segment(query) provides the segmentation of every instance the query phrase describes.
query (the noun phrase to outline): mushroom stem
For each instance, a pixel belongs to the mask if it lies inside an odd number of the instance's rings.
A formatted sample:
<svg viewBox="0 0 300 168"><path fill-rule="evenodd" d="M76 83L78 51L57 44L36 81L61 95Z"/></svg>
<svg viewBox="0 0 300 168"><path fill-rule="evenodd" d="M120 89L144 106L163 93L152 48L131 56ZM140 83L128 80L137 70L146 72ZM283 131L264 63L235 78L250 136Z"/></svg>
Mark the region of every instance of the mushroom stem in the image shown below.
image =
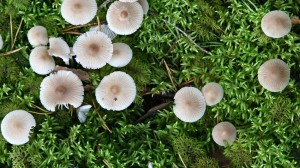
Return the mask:
<svg viewBox="0 0 300 168"><path fill-rule="evenodd" d="M172 101L168 101L170 102L163 103L152 108L148 110L148 112L137 120L134 124L137 124L142 122L147 118L154 114L157 110L160 110L167 107L168 106L172 103Z"/></svg>

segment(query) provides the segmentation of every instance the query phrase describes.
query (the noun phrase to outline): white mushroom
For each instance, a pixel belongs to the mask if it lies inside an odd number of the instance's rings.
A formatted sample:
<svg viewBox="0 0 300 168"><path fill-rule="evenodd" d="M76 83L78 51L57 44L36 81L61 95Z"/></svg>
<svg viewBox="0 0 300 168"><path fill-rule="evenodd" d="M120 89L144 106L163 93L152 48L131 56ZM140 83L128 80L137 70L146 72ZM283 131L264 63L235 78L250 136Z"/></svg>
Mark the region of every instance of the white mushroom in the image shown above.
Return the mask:
<svg viewBox="0 0 300 168"><path fill-rule="evenodd" d="M57 38L51 37L49 40L49 49L48 51L50 55L62 58L64 62L66 62L68 65L69 59L71 59L70 52L71 54L70 48L66 42L62 39L61 38Z"/></svg>
<svg viewBox="0 0 300 168"><path fill-rule="evenodd" d="M202 92L205 98L206 102L207 105L210 106L216 105L218 103L222 100L224 93L222 86L220 84L213 82L209 82L211 83L207 83L202 89Z"/></svg>
<svg viewBox="0 0 300 168"><path fill-rule="evenodd" d="M38 74L43 75L48 74L52 71L53 71L55 67L55 63L53 58L49 55L46 47L44 46L39 46L35 48L31 51L29 58L29 61L30 65L34 72L35 72Z"/></svg>
<svg viewBox="0 0 300 168"><path fill-rule="evenodd" d="M36 26L34 27L33 27L29 30L27 35L29 43L33 46L35 47L41 45L47 45L48 43L48 37L46 28L42 26Z"/></svg>
<svg viewBox="0 0 300 168"><path fill-rule="evenodd" d="M147 14L149 9L149 5L147 0L138 0L138 1L142 7L144 12L144 16L145 15Z"/></svg>
<svg viewBox="0 0 300 168"><path fill-rule="evenodd" d="M114 67L123 67L127 65L131 60L133 55L133 53L129 45L128 45L124 43L113 43L113 53L112 57L109 61L108 64Z"/></svg>
<svg viewBox="0 0 300 168"><path fill-rule="evenodd" d="M79 123L84 123L86 121L87 115L89 111L92 106L90 105L83 105L85 106L81 106L77 109L76 113L77 111L77 116L79 121L81 122Z"/></svg>
<svg viewBox="0 0 300 168"><path fill-rule="evenodd" d="M213 139L217 144L221 146L225 146L226 143L223 141L225 141L230 145L235 141L237 132L236 129L232 123L226 121L224 122L219 123L213 128L212 135Z"/></svg>

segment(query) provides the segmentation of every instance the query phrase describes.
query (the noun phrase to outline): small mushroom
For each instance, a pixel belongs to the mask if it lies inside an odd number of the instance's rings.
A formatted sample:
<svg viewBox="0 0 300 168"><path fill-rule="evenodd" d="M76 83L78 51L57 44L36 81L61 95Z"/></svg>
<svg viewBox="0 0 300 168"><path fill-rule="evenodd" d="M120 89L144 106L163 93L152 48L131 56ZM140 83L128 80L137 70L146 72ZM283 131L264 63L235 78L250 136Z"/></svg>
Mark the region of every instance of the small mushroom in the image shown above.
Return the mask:
<svg viewBox="0 0 300 168"><path fill-rule="evenodd" d="M46 28L42 26L36 26L34 27L33 27L29 30L27 35L29 43L33 46L35 47L41 45L47 45L48 43L48 37Z"/></svg>
<svg viewBox="0 0 300 168"><path fill-rule="evenodd" d="M66 62L68 65L69 59L71 59L70 53L71 53L70 47L68 45L62 38L57 38L51 37L49 40L49 49L48 51L50 55L62 58L64 62Z"/></svg>
<svg viewBox="0 0 300 168"><path fill-rule="evenodd" d="M43 79L40 89L40 98L41 102L46 109L50 111L55 111L55 109L56 105L68 107L69 104L73 105L76 109L77 108L82 104L83 100L84 90L83 85L81 81L77 75L70 71L61 70L59 71L51 74Z"/></svg>
<svg viewBox="0 0 300 168"><path fill-rule="evenodd" d="M260 84L266 89L272 92L279 92L281 91L288 85L290 77L290 70L287 64L283 61L279 59L272 59L265 62L265 63L261 65L258 71L258 79Z"/></svg>
<svg viewBox="0 0 300 168"><path fill-rule="evenodd" d="M97 5L96 0L63 0L61 7L61 12L62 16L67 22L72 24L73 25L81 25L85 24L89 22L96 16L97 10Z"/></svg>
<svg viewBox="0 0 300 168"><path fill-rule="evenodd" d="M202 88L202 92L205 98L206 102L207 105L210 106L216 105L218 103L222 100L224 93L222 86L220 84L213 82L209 83L208 83Z"/></svg>
<svg viewBox="0 0 300 168"><path fill-rule="evenodd" d="M206 104L205 99L200 90L194 87L184 87L177 91L175 95L174 100L175 105L173 108L174 114L181 120L185 122L194 122L198 120L204 115L206 108Z"/></svg>
<svg viewBox="0 0 300 168"><path fill-rule="evenodd" d="M106 17L107 22L110 29L117 34L124 35L129 35L137 31L140 27L142 23L143 19L143 9L141 5L137 2L127 3L126 2L114 1L110 6L107 12Z"/></svg>
<svg viewBox="0 0 300 168"><path fill-rule="evenodd" d="M101 32L95 31L88 31L78 37L73 47L73 52L75 53L76 57L76 61L80 63L84 68L98 69L106 65L107 62L111 59L113 51L113 46L110 38L105 34Z"/></svg>
<svg viewBox="0 0 300 168"><path fill-rule="evenodd" d="M145 15L147 14L149 9L149 5L147 0L138 0L138 4L139 2L142 7L144 12L144 16Z"/></svg>
<svg viewBox="0 0 300 168"><path fill-rule="evenodd" d="M261 27L264 33L268 36L274 38L279 38L284 36L290 32L292 25L291 19L290 18L285 12L277 10L267 13L262 19L261 22Z"/></svg>
<svg viewBox="0 0 300 168"><path fill-rule="evenodd" d="M126 43L122 43L118 42L120 43L113 43L113 53L112 57L108 62L108 64L114 67L123 67L127 65L131 60L133 55L133 53L129 45L125 44Z"/></svg>
<svg viewBox="0 0 300 168"><path fill-rule="evenodd" d="M36 74L44 75L49 74L53 69L54 71L55 66L55 62L53 58L49 55L46 47L44 46L39 46L35 48L31 51L29 58L29 61L30 65L34 72L38 73Z"/></svg>
<svg viewBox="0 0 300 168"><path fill-rule="evenodd" d="M78 119L80 122L80 123L84 123L86 121L87 115L89 111L92 106L90 105L83 105L85 106L81 106L76 110Z"/></svg>
<svg viewBox="0 0 300 168"><path fill-rule="evenodd" d="M131 76L127 74L124 72L118 71L116 71L104 77L101 81L95 92L97 101L103 108L109 110L120 111L125 109L131 105L135 98L136 94L136 86L134 81Z"/></svg>
<svg viewBox="0 0 300 168"><path fill-rule="evenodd" d="M226 142L230 145L235 141L237 132L236 129L232 123L226 121L224 122L219 123L213 128L212 135L213 139L217 144L221 146L225 146Z"/></svg>
<svg viewBox="0 0 300 168"><path fill-rule="evenodd" d="M1 132L5 140L11 144L16 145L21 145L27 143L29 140L29 134L31 129L36 126L36 122L33 116L29 113L23 110L16 110L9 112L3 119L1 125Z"/></svg>

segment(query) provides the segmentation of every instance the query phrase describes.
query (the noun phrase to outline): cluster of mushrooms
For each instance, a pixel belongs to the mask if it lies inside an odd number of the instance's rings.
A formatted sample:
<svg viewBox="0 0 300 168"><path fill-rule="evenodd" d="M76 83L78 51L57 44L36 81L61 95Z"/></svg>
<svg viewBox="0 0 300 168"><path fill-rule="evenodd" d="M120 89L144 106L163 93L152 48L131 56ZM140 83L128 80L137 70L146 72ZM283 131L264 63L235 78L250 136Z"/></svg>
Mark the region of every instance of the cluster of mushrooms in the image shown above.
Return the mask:
<svg viewBox="0 0 300 168"><path fill-rule="evenodd" d="M109 8L106 15L107 25L103 24L100 26L93 27L87 32L78 37L72 48L61 38L51 37L48 39L47 29L42 26L36 26L30 29L27 34L29 42L34 48L31 52L29 59L30 65L34 72L41 75L51 74L45 77L41 83L40 88L40 101L45 108L50 111L55 111L56 106L62 107L72 105L77 109L79 121L83 123L91 105L82 106L84 93L84 89L83 84L79 76L71 70L65 69L54 72L56 66L53 56L61 59L68 65L70 59L74 58L84 68L93 69L97 69L101 68L107 64L114 67L122 67L127 65L132 58L133 53L130 47L124 43L112 43L112 39L119 35L130 35L139 29L143 20L143 15L146 14L149 8L147 0L120 0L112 3ZM206 109L206 105L211 106L215 105L222 100L224 93L222 86L217 83L212 82L207 84L202 88L202 92L194 87L183 87L175 94L174 101L175 105L173 108L174 114L181 120L185 122L197 122L204 114ZM95 97L100 106L108 110L120 111L125 109L131 105L135 98L136 94L136 88L135 83L132 77L124 72L116 71L103 78L95 91ZM31 128L36 125L34 117L29 113L23 110L16 110L7 114L2 121L1 126L1 131L4 138L10 143L16 145L21 145L29 142L29 135ZM288 85L290 74L288 65L281 60L277 59L273 59L264 63L258 70L258 79L260 84L266 89L272 92L277 92L281 91ZM63 0L61 7L62 17L68 22L74 25L82 25L88 23L96 16L97 10L96 0ZM272 11L264 16L261 23L262 30L266 35L274 38L278 38L287 34L290 30L292 25L289 16L283 12L279 11ZM227 144L231 144L235 141L237 132L235 126L229 122L225 121L217 124L212 131L213 140L219 145L224 146ZM49 47L45 46L49 43Z"/></svg>

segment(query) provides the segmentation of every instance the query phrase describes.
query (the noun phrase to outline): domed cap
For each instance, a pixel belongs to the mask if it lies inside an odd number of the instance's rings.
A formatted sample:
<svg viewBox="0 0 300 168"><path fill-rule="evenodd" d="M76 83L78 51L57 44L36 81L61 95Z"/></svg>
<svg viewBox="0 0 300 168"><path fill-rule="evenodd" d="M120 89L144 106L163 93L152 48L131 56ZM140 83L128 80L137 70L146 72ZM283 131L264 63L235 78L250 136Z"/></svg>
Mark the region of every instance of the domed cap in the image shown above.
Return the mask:
<svg viewBox="0 0 300 168"><path fill-rule="evenodd" d="M284 36L290 32L292 25L291 19L289 17L285 12L277 10L267 13L262 19L261 22L261 27L264 33L268 36L274 38L279 38Z"/></svg>
<svg viewBox="0 0 300 168"><path fill-rule="evenodd" d="M49 49L48 51L50 55L62 58L64 62L68 62L71 57L70 54L71 53L70 48L66 42L62 39L61 38L57 38L51 37L49 40Z"/></svg>
<svg viewBox="0 0 300 168"><path fill-rule="evenodd" d="M36 26L34 27L33 27L29 30L27 35L29 43L33 46L46 45L48 44L48 37L46 28L42 26Z"/></svg>
<svg viewBox="0 0 300 168"><path fill-rule="evenodd" d="M30 65L34 72L41 75L49 74L50 72L54 70L55 66L55 62L53 58L49 55L46 47L44 46L39 46L35 48L31 51L29 58L29 61Z"/></svg>
<svg viewBox="0 0 300 168"><path fill-rule="evenodd" d="M114 43L113 46L113 53L112 57L109 61L108 64L114 67L123 67L125 66L131 61L133 53L131 49L127 44L123 43Z"/></svg>
<svg viewBox="0 0 300 168"><path fill-rule="evenodd" d="M108 110L112 110L119 111L123 110L130 106L133 101L134 101L136 94L136 86L134 81L131 76L130 76L124 72L119 71L115 71L102 79L99 85L96 89L96 93L95 91L97 101L102 107Z"/></svg>
<svg viewBox="0 0 300 168"><path fill-rule="evenodd" d="M62 70L55 73L50 74L49 76L44 78L41 84L40 93L40 98L41 102L46 109L50 111L55 111L56 104L57 105L68 107L68 104L72 105L76 108L80 106L81 105L83 101L84 89L81 81L78 77L77 75L70 71L69 71Z"/></svg>
<svg viewBox="0 0 300 168"><path fill-rule="evenodd" d="M73 47L73 51L76 55L76 61L78 62L85 68L97 69L102 67L111 59L113 51L113 46L111 40L108 36L101 32L95 31L89 31L79 36L75 43Z"/></svg>
<svg viewBox="0 0 300 168"><path fill-rule="evenodd" d="M290 77L290 70L287 64L283 61L279 59L272 59L265 62L265 63L261 65L258 71L258 79L260 84L266 89L272 92L279 92L281 91L288 85Z"/></svg>
<svg viewBox="0 0 300 168"><path fill-rule="evenodd" d="M138 3L142 6L144 13L145 16L147 14L149 9L149 5L147 0L138 0Z"/></svg>
<svg viewBox="0 0 300 168"><path fill-rule="evenodd" d="M97 5L96 0L63 0L61 7L61 12L62 16L65 20L73 25L81 25L85 24L89 22L96 16L97 10Z"/></svg>
<svg viewBox="0 0 300 168"><path fill-rule="evenodd" d="M204 96L202 95L201 91L194 87L182 87L175 95L174 100L175 105L173 108L174 114L181 120L185 122L194 122L200 119L204 114L206 109L206 105Z"/></svg>
<svg viewBox="0 0 300 168"><path fill-rule="evenodd" d="M202 92L205 98L206 102L206 103L208 106L212 106L220 102L223 97L224 93L222 86L220 84L213 82L209 83L208 83L202 88Z"/></svg>
<svg viewBox="0 0 300 168"><path fill-rule="evenodd" d="M11 144L16 145L21 145L27 143L29 140L29 135L31 128L36 126L36 122L33 116L29 113L23 110L16 110L8 113L3 119L1 125L1 132L5 140Z"/></svg>
<svg viewBox="0 0 300 168"><path fill-rule="evenodd" d="M235 127L234 126L234 125L229 122L225 121L225 122L218 123L213 129L212 134L213 139L217 144L221 146L225 146L225 145L224 141L228 141L226 142L230 145L235 141L237 132Z"/></svg>
<svg viewBox="0 0 300 168"><path fill-rule="evenodd" d="M124 35L128 35L133 33L139 29L142 23L143 19L143 10L141 6L138 2L128 3L117 1L115 1L115 2L111 4L107 12L106 19L108 23L109 28L114 32L117 34Z"/></svg>

